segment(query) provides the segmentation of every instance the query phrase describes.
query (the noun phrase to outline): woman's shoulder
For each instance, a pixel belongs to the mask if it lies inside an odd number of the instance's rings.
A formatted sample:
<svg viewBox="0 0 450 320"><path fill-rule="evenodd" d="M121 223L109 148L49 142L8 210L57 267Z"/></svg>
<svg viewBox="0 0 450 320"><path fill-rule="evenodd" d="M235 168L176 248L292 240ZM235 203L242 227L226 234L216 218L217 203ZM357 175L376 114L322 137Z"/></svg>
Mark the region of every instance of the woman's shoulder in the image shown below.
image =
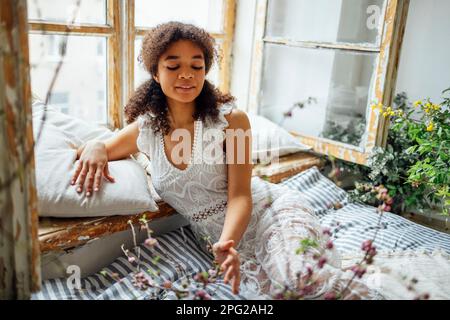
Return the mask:
<svg viewBox="0 0 450 320"><path fill-rule="evenodd" d="M225 118L228 124L228 128L233 129L238 129L240 128L245 130L250 128L250 124L248 116L246 112L242 110L236 108L232 108L228 113L224 114L224 118Z"/></svg>

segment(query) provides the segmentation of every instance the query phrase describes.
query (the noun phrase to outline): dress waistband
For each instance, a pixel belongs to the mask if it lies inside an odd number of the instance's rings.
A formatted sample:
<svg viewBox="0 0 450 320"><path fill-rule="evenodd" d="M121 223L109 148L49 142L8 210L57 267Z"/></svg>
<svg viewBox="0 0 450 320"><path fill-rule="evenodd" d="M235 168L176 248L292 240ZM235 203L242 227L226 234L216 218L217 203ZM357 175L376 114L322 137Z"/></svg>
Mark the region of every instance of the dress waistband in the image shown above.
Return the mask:
<svg viewBox="0 0 450 320"><path fill-rule="evenodd" d="M192 214L191 218L194 222L198 222L219 213L221 213L225 210L227 205L227 201L225 200L221 200L221 201L210 207L197 212L193 214Z"/></svg>

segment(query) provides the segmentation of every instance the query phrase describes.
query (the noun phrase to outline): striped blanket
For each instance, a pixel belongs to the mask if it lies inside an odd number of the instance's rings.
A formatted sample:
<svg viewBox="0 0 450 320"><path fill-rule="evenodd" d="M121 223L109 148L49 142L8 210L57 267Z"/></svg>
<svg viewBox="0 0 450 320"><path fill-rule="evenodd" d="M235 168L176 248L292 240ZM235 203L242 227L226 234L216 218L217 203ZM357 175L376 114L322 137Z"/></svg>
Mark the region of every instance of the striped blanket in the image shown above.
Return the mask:
<svg viewBox="0 0 450 320"><path fill-rule="evenodd" d="M317 168L312 168L287 180L281 184L300 191L313 207L323 226L332 229L335 244L337 249L344 253L358 251L363 241L372 238L375 231L379 229L375 244L379 250L399 250L416 249L432 252L438 248L450 254L450 235L417 224L397 215L385 212L379 224L379 216L373 207L359 204L349 203L346 192L322 175ZM40 292L33 295L34 299L174 299L175 295L159 290L142 292L134 286L132 273L136 270L126 257L119 257L111 264L96 274L81 279L81 289L72 289L67 279L52 279L44 281ZM159 246L150 249L144 245L140 246L141 252L142 270L149 273L159 268L161 281L170 280L176 286L181 286L185 277L210 268L213 256L201 249L190 228L188 226L162 235L158 237ZM210 289L213 299L245 299L241 296L234 296L231 292L230 288L219 280L216 284L211 285ZM152 261L156 254L161 257L156 268ZM332 205L338 203L342 204L342 208L335 210ZM118 281L110 275L117 276L122 280Z"/></svg>

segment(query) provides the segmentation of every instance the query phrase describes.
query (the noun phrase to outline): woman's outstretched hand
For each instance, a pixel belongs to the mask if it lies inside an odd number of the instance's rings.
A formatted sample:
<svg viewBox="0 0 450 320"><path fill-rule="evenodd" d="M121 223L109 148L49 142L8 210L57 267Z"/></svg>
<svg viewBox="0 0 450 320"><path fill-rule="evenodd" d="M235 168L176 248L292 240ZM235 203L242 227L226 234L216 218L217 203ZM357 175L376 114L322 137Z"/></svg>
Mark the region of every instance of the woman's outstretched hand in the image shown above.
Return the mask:
<svg viewBox="0 0 450 320"><path fill-rule="evenodd" d="M239 293L240 279L240 264L239 255L233 246L234 246L234 240L230 240L226 241L220 241L214 244L212 249L215 257L215 261L219 264L221 271L225 273L224 279L224 283L227 284L231 281L233 293L238 294Z"/></svg>
<svg viewBox="0 0 450 320"><path fill-rule="evenodd" d="M92 195L92 190L97 191L100 189L103 175L109 182L114 182L114 178L110 175L108 167L108 159L106 147L104 143L99 141L88 141L88 142L79 148L78 147L77 154L78 163L74 174L71 180L71 185L77 185L77 192L81 193L86 181L86 194L88 197Z"/></svg>

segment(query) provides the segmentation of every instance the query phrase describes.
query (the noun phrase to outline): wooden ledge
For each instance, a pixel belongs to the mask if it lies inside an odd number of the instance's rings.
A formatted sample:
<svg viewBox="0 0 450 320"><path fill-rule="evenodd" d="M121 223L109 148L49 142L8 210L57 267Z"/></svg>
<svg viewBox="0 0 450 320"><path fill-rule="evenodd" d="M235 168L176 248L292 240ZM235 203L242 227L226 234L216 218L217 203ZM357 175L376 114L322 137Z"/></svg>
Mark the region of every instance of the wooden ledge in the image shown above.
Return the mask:
<svg viewBox="0 0 450 320"><path fill-rule="evenodd" d="M279 183L284 180L293 176L314 166L321 167L323 166L323 160L317 156L311 153L305 152L300 152L281 157L278 162L267 165L258 164L253 166L253 176L260 176L273 183Z"/></svg>
<svg viewBox="0 0 450 320"><path fill-rule="evenodd" d="M43 254L51 252L62 251L72 249L80 246L105 236L129 229L128 221L131 220L133 224L138 224L139 219L145 214L148 220L153 220L166 217L175 214L175 210L163 201L158 201L159 212L149 212L133 215L80 218L40 218L39 223L39 233L40 249ZM322 166L322 161L318 157L308 153L297 153L290 155L281 157L278 163L274 163L267 165L255 165L253 169L253 176L260 176L273 183L278 183L285 179L314 166Z"/></svg>
<svg viewBox="0 0 450 320"><path fill-rule="evenodd" d="M39 218L39 240L41 253L45 253L53 251L59 251L72 249L105 236L129 229L128 221L131 220L133 224L138 224L139 219L145 215L149 221L165 217L175 214L175 210L167 204L161 201L157 203L159 208L158 212L145 212L140 214L117 216L78 218Z"/></svg>

